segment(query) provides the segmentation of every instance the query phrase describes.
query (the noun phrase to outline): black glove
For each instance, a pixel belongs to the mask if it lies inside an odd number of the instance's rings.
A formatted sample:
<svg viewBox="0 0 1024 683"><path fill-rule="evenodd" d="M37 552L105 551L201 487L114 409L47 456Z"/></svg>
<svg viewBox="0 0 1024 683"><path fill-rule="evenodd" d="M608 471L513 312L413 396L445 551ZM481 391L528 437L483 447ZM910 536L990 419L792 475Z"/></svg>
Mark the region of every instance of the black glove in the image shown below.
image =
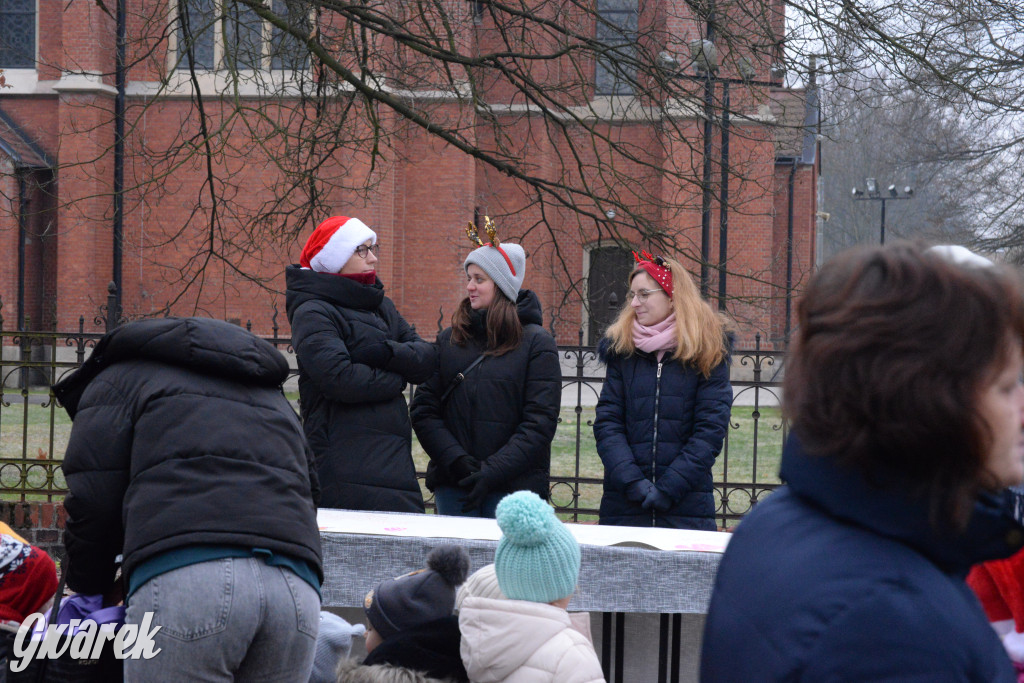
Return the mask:
<svg viewBox="0 0 1024 683"><path fill-rule="evenodd" d="M655 487L653 483L647 479L643 479L629 484L625 491L627 500L636 503L642 503L648 495Z"/></svg>
<svg viewBox="0 0 1024 683"><path fill-rule="evenodd" d="M466 513L482 508L485 499L490 492L490 487L485 478L483 473L478 471L470 475L459 481L459 487L463 489L470 489L465 495L463 500L462 511Z"/></svg>
<svg viewBox="0 0 1024 683"><path fill-rule="evenodd" d="M467 454L458 457L452 464L449 469L453 477L456 481L460 482L473 474L481 471L481 465L479 460Z"/></svg>
<svg viewBox="0 0 1024 683"><path fill-rule="evenodd" d="M360 345L350 349L350 357L353 362L367 365L372 367L384 369L386 365L390 362L393 356L393 351L387 340L370 343L371 344Z"/></svg>
<svg viewBox="0 0 1024 683"><path fill-rule="evenodd" d="M649 510L653 509L659 512L664 512L669 510L673 502L671 498L659 489L653 487L651 491L646 496L642 504L643 510Z"/></svg>

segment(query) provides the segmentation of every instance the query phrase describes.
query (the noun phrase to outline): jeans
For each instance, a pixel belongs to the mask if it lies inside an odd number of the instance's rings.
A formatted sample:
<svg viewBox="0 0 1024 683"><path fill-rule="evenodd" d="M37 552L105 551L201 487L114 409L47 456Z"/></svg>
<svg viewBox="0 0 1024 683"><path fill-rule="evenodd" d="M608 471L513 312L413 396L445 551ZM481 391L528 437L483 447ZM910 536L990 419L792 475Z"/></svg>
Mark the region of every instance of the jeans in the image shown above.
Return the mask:
<svg viewBox="0 0 1024 683"><path fill-rule="evenodd" d="M308 680L314 658L319 621L320 599L312 587L288 569L269 566L256 557L219 559L182 567L156 576L145 583L131 596L126 615L126 623L140 624L146 612L153 612L151 628L161 627L153 639L160 652L150 660L126 659L124 663L125 680L149 683L192 681L277 681L290 683Z"/></svg>
<svg viewBox="0 0 1024 683"><path fill-rule="evenodd" d="M471 517L494 518L497 505L504 496L509 495L505 492L487 494L481 507L473 509L467 512L463 512L463 500L467 492L457 487L439 486L434 492L435 502L437 506L438 514L454 516Z"/></svg>

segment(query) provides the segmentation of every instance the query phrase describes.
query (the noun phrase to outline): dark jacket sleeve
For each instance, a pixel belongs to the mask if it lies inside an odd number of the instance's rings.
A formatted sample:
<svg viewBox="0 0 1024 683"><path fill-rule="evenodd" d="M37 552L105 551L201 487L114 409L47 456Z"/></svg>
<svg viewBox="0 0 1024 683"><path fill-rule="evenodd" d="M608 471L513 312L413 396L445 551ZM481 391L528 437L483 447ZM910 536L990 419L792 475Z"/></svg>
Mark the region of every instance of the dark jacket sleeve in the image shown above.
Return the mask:
<svg viewBox="0 0 1024 683"><path fill-rule="evenodd" d="M620 491L625 491L628 486L646 478L636 462L627 438L625 402L626 398L621 366L622 360L620 356L611 355L607 358L606 375L595 413L594 431L598 453L603 463L608 480Z"/></svg>
<svg viewBox="0 0 1024 683"><path fill-rule="evenodd" d="M104 593L113 586L116 571L115 558L121 553L124 542L124 529L122 525L122 508L130 474L132 441L134 429L130 406L121 392L115 386L98 377L87 388L78 407L62 466L69 492L64 501L67 516L64 540L69 562L67 584L73 591L89 594Z"/></svg>
<svg viewBox="0 0 1024 683"><path fill-rule="evenodd" d="M555 340L550 334L543 332L532 337L524 390L524 402L521 421L508 442L485 460L482 469L485 479L493 486L503 481L509 481L535 468L547 468L549 464L550 444L555 434L561 398L561 372Z"/></svg>
<svg viewBox="0 0 1024 683"><path fill-rule="evenodd" d="M659 489L674 499L678 499L689 491L698 490L707 473L713 466L716 457L721 450L730 418L733 394L729 377L730 361L728 356L713 370L709 377L698 376L693 432L667 469L658 479L656 484Z"/></svg>
<svg viewBox="0 0 1024 683"><path fill-rule="evenodd" d="M405 382L400 374L352 361L345 341L332 317L317 300L300 306L293 317L292 326L293 347L303 372L317 387L323 396L329 400L345 403L370 403L388 400L400 394L404 388Z"/></svg>
<svg viewBox="0 0 1024 683"><path fill-rule="evenodd" d="M468 454L445 424L443 416L443 407L440 399L445 390L440 373L438 370L427 380L418 386L410 406L410 418L418 439L430 459L447 471L450 465L457 459ZM438 346L448 343L450 331L446 330L438 337Z"/></svg>
<svg viewBox="0 0 1024 683"><path fill-rule="evenodd" d="M393 330L397 328L396 339L388 341L393 353L392 359L386 367L387 370L398 373L408 382L416 385L426 381L434 374L438 367L438 351L435 344L423 340L391 305L394 318Z"/></svg>

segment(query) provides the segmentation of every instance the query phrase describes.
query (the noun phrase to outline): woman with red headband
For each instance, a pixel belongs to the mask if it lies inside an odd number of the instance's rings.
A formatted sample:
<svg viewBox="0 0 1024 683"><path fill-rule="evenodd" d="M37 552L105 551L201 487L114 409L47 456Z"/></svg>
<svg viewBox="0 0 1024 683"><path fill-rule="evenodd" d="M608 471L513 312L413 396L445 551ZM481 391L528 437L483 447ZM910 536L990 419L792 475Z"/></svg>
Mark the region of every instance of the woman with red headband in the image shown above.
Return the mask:
<svg viewBox="0 0 1024 683"><path fill-rule="evenodd" d="M521 245L499 242L488 220L490 242L472 251L464 262L467 294L453 315L452 326L440 333L437 340L440 358L438 373L418 388L411 406L412 425L430 460L425 484L434 492L439 514L493 518L498 501L509 492L526 489L548 499L551 442L554 437L560 404L561 376L555 340L542 326L542 311L539 299L532 291L521 289L527 259Z"/></svg>
<svg viewBox="0 0 1024 683"><path fill-rule="evenodd" d="M726 322L702 297L689 274L675 260L659 258L643 252L630 276L626 305L598 347L599 358L607 365L606 378L597 407L594 428L599 454L605 466L604 491L600 508L600 524L715 530L712 466L721 449L731 412L732 391L729 379L729 356Z"/></svg>

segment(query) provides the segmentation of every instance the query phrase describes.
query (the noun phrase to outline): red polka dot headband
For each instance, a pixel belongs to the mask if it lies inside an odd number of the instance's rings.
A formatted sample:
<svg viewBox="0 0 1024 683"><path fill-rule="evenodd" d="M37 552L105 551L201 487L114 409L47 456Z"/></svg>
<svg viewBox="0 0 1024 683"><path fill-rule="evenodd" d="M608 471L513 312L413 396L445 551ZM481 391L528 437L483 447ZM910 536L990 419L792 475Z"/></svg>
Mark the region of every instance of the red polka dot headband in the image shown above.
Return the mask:
<svg viewBox="0 0 1024 683"><path fill-rule="evenodd" d="M655 256L644 250L639 254L635 251L632 252L635 260L639 267L648 273L671 298L673 292L672 275L667 263L660 256Z"/></svg>

